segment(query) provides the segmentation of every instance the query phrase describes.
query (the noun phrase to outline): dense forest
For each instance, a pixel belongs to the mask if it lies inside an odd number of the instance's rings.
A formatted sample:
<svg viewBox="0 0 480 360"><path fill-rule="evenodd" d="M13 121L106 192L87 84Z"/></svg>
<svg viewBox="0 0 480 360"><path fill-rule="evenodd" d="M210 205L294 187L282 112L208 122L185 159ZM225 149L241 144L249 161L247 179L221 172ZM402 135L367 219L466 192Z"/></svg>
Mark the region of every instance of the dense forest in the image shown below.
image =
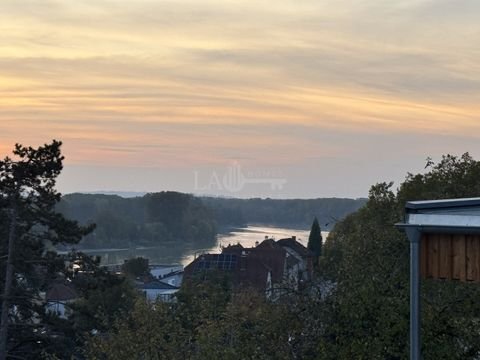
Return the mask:
<svg viewBox="0 0 480 360"><path fill-rule="evenodd" d="M202 247L212 246L215 242L216 230L216 223L210 210L204 206L201 200L190 195L174 192L160 192L134 198L124 198L114 195L86 194L72 194L64 196L57 209L68 218L76 220L81 224L96 224L95 230L83 240L80 245L85 248L112 248L136 246L152 246L160 244L170 244L174 246L187 246L191 244Z"/></svg>
<svg viewBox="0 0 480 360"><path fill-rule="evenodd" d="M292 227L306 228L310 227L314 218L317 217L322 227L322 230L328 230L332 229L336 222L342 219L349 214L356 211L366 203L366 199L329 198L307 199L259 199L261 198L244 199L204 197L202 200L206 206L212 210L219 226L240 226L248 224L257 224Z"/></svg>

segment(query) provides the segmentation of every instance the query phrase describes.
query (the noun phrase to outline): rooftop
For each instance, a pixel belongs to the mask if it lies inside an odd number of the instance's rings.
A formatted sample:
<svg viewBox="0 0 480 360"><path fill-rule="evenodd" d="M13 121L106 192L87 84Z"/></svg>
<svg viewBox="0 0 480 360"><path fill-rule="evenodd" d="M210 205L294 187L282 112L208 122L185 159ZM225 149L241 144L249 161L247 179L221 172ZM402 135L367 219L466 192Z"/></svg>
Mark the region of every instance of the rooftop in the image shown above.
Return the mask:
<svg viewBox="0 0 480 360"><path fill-rule="evenodd" d="M426 228L430 230L444 230L448 229L454 231L461 231L464 229L478 228L480 232L480 198L461 198L457 199L451 199L424 201L415 201L407 202L405 209L406 211L404 224L399 224L400 227L411 226L418 226Z"/></svg>
<svg viewBox="0 0 480 360"><path fill-rule="evenodd" d="M282 239L277 241L277 244L284 247L288 247L295 251L298 254L303 257L310 257L314 256L313 252L304 246L294 238L285 238L287 239Z"/></svg>
<svg viewBox="0 0 480 360"><path fill-rule="evenodd" d="M450 209L470 207L480 207L480 198L459 198L455 199L449 199L433 200L411 201L406 203L406 209L416 210L437 209Z"/></svg>

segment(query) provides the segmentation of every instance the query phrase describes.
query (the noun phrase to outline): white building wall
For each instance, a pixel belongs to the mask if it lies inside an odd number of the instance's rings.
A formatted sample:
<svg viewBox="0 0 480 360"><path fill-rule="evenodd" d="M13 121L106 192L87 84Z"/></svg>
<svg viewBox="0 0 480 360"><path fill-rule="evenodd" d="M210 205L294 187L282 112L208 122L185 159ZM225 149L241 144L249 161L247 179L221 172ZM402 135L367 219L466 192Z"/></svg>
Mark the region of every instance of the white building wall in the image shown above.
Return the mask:
<svg viewBox="0 0 480 360"><path fill-rule="evenodd" d="M148 301L153 302L157 300L157 298L163 301L167 301L168 302L178 290L179 289L143 289L144 292Z"/></svg>

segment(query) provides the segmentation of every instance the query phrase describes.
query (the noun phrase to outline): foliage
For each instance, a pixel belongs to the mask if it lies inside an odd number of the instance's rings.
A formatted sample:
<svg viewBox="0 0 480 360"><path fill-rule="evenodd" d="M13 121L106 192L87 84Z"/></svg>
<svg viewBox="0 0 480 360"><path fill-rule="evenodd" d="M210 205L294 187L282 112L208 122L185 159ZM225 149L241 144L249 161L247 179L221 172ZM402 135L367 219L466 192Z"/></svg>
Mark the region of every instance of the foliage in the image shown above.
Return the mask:
<svg viewBox="0 0 480 360"><path fill-rule="evenodd" d="M320 226L317 218L315 217L312 225L307 245L308 249L312 251L316 258L317 260L322 254L322 243L323 239L322 238Z"/></svg>
<svg viewBox="0 0 480 360"><path fill-rule="evenodd" d="M62 258L54 252L45 250L48 244L77 243L91 228L82 228L75 222L66 219L55 211L55 205L60 199L60 195L55 189L56 180L62 169L61 142L55 140L51 143L37 148L25 147L17 144L13 152L14 158L7 157L0 162L0 252L2 256L0 267L0 289L3 295L2 304L2 315L1 340L8 339L7 348L9 355L24 358L38 358L41 353L55 351L54 343L62 342L61 337L53 335L53 326L45 309L40 293L46 290L50 282L58 277L64 266ZM3 356L5 343L1 341L0 352Z"/></svg>
<svg viewBox="0 0 480 360"><path fill-rule="evenodd" d="M159 302L150 307L144 300L138 300L130 313L117 318L117 322L113 326L108 337L91 336L86 356L91 359L192 359L198 348L198 338L202 332L205 325L213 321L217 321L221 318L230 297L228 281L221 277L214 277L211 281L199 282L181 290L178 294L176 303L170 304Z"/></svg>
<svg viewBox="0 0 480 360"><path fill-rule="evenodd" d="M137 297L137 293L130 282L125 278L111 274L105 271L100 271L95 274L86 276L82 279L76 281L77 286L82 282L82 297L70 306L73 311L70 320L73 321L73 328L80 336L86 333L96 332L104 333L110 330L116 318L128 314L132 308Z"/></svg>
<svg viewBox="0 0 480 360"><path fill-rule="evenodd" d="M401 220L405 203L409 200L480 196L480 163L472 159L467 153L460 157L447 155L437 164L430 164L428 173L415 175L409 174L396 193L391 190L392 184L381 183L372 187L367 205L338 224L327 240L323 265L332 279L337 283L332 305L336 321L328 325L327 330L332 334L331 341L325 343L337 358L401 359L407 357L409 312L408 305L408 282L409 254L408 241L404 235L395 229L394 224ZM476 300L480 294L480 287L471 284L449 283L427 280L422 284L422 327L423 355L425 359L476 359L480 353L480 342L478 338L480 305Z"/></svg>
<svg viewBox="0 0 480 360"><path fill-rule="evenodd" d="M122 264L122 269L123 273L134 278L143 277L141 276L146 276L150 274L149 261L147 258L139 257L127 259L123 265Z"/></svg>
<svg viewBox="0 0 480 360"><path fill-rule="evenodd" d="M366 203L366 199L318 198L320 199L290 199L286 200L274 199L261 199L257 198L249 199L215 198L209 197L205 197L201 200L214 213L217 223L221 226L243 226L247 224L266 224L271 225L299 227L305 228L311 225L312 218L317 217L322 225L327 229L332 229L334 224L340 219L357 210Z"/></svg>
<svg viewBox="0 0 480 360"><path fill-rule="evenodd" d="M276 304L268 303L263 296L254 291L246 291L234 294L224 311L223 315L219 321L215 321L205 324L204 330L200 332L197 359L236 359L240 358L247 359L291 359L293 352L290 335L292 331L293 319L285 305L280 303Z"/></svg>
<svg viewBox="0 0 480 360"><path fill-rule="evenodd" d="M69 218L74 219L83 224L95 223L97 226L95 231L84 239L80 245L85 248L117 248L135 246L146 246L167 245L184 249L189 246L204 247L214 246L216 231L216 224L212 214L203 204L201 200L190 195L176 192L151 193L142 197L132 198L123 198L114 195L72 194L64 196L59 206L59 211Z"/></svg>
<svg viewBox="0 0 480 360"><path fill-rule="evenodd" d="M247 359L291 359L295 352L292 339L293 331L288 327L296 321L293 312L289 313L287 304L273 304L266 302L265 298L254 291L247 291L232 294L224 281L207 281L198 283L180 292L177 303L169 304L158 302L151 306L142 301L137 302L134 309L128 318L119 319L108 338L92 337L87 352L89 358L94 359Z"/></svg>

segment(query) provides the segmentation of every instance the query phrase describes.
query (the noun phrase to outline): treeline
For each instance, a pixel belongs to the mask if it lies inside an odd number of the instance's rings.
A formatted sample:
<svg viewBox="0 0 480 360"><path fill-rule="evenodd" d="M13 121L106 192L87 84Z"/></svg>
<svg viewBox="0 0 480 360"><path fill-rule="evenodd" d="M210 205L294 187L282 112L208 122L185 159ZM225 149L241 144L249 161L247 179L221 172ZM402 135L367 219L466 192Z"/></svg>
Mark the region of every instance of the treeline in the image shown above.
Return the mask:
<svg viewBox="0 0 480 360"><path fill-rule="evenodd" d="M205 197L201 199L207 207L211 209L219 226L243 226L247 224L259 224L290 227L299 227L306 228L310 227L314 218L317 217L323 230L330 230L334 226L336 222L342 219L349 214L356 211L366 203L366 199L329 198L307 199L290 199L286 200L274 199L261 199L257 198L249 199L219 198L209 197Z"/></svg>
<svg viewBox="0 0 480 360"><path fill-rule="evenodd" d="M336 222L364 205L366 199L343 199L331 198L306 200L242 199L206 197L199 198L192 195L175 192L150 193L141 197L125 198L115 195L91 194L65 194L57 209L68 218L75 220L82 224L96 224L96 230L79 243L82 248L111 248L164 245L170 243L174 246L192 245L206 247L213 246L218 227L236 227L257 224L291 227L309 227L314 217L318 218L323 230L329 230Z"/></svg>
<svg viewBox="0 0 480 360"><path fill-rule="evenodd" d="M216 223L211 210L204 206L202 200L191 195L174 192L160 192L134 198L124 198L114 195L86 194L72 194L64 196L57 209L68 218L75 220L82 224L96 224L96 229L79 244L84 248L113 248L137 246L150 246L170 244L174 246L183 246L192 245L211 246L215 243L216 229Z"/></svg>

